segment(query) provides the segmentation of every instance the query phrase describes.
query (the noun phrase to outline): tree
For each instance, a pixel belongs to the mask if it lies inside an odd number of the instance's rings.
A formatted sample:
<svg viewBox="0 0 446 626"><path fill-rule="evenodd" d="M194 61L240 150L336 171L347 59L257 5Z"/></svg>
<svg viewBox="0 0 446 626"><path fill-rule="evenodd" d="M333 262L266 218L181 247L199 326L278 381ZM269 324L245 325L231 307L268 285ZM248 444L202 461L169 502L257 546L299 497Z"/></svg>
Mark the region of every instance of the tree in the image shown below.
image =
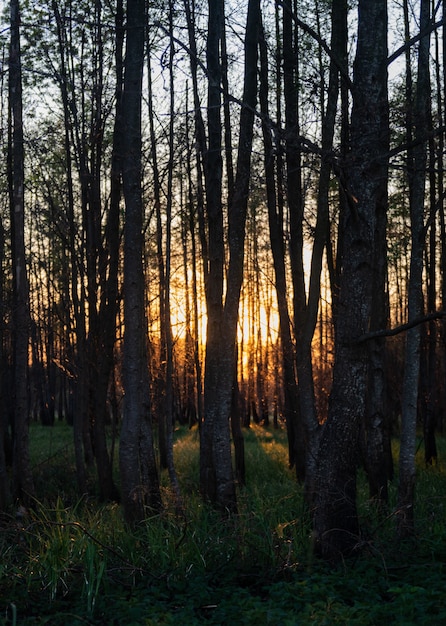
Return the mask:
<svg viewBox="0 0 446 626"><path fill-rule="evenodd" d="M357 340L367 330L372 311L375 250L380 249L376 238L376 223L378 206L387 187L388 123L387 76L387 3L383 0L360 0L356 57L354 66L353 103L351 125L351 148L347 171L349 206L340 228L343 235L343 261L340 280L338 314L336 321L335 358L329 414L321 436L313 507L313 526L317 547L323 556L335 559L352 552L358 544L360 535L356 504L356 476L360 429L365 410L369 365L368 345Z"/></svg>
<svg viewBox="0 0 446 626"><path fill-rule="evenodd" d="M408 323L420 317L423 309L422 295L423 258L425 233L424 220L424 208L426 176L427 148L426 139L429 127L430 88L429 71L429 51L430 37L426 34L420 41L418 53L418 68L413 120L414 128L414 148L409 148L408 161L409 193L411 232L410 272L408 294ZM402 420L399 467L398 504L397 513L398 533L401 538L414 533L414 517L415 461L418 394L420 366L420 343L421 327L417 325L407 331L405 349L404 373L402 403ZM424 33L430 23L430 1L421 0L420 11L420 32Z"/></svg>
<svg viewBox="0 0 446 626"><path fill-rule="evenodd" d="M29 290L25 249L24 154L22 107L22 79L20 41L20 12L18 0L11 0L10 6L11 28L9 67L9 98L12 128L10 138L10 195L11 241L13 277L13 308L12 312L13 328L13 407L14 414L13 429L13 495L26 504L30 502L34 494L34 486L29 453L29 415L27 382L28 378L28 356L30 325L29 304Z"/></svg>
<svg viewBox="0 0 446 626"><path fill-rule="evenodd" d="M0 511L4 511L10 502L11 496L10 482L7 467L7 460L6 455L8 434L8 424L5 397L5 379L6 363L4 347L4 317L1 313L0 320L0 365L1 369L0 384L0 398L1 402L0 407ZM0 266L2 270L4 266L5 246L5 234L2 220L0 218ZM0 280L0 302L3 308L4 298L3 271Z"/></svg>
<svg viewBox="0 0 446 626"><path fill-rule="evenodd" d="M283 198L280 192L281 182L280 176L276 183L276 169L280 174L281 168L280 153L275 167L274 150L274 130L268 122L270 118L269 111L268 67L267 48L263 31L260 38L260 84L259 95L262 123L266 194L271 250L272 250L279 318L279 327L281 346L284 393L284 412L288 432L290 465L294 465L295 451L295 433L298 416L298 396L297 383L294 371L294 349L291 333L291 324L287 296L287 281L283 224Z"/></svg>
<svg viewBox="0 0 446 626"><path fill-rule="evenodd" d="M145 518L147 508L157 511L162 505L153 446L149 392L147 349L147 324L145 312L145 285L143 269L143 214L141 180L141 112L145 25L145 0L127 0L127 29L123 102L124 119L123 158L122 178L125 204L124 251L124 325L123 384L125 393L120 445L120 464L123 508L126 520L130 523L137 523Z"/></svg>
<svg viewBox="0 0 446 626"><path fill-rule="evenodd" d="M220 48L223 29L223 3L219 0L209 0L209 23L207 49L208 89L208 126L209 130L208 151L205 163L209 264L206 274L207 334L204 391L204 420L201 431L200 462L200 482L203 495L224 510L236 511L236 498L232 467L229 427L234 381L234 370L239 302L243 278L245 230L253 137L254 114L257 92L257 63L260 8L258 0L249 0L245 35L245 52L243 102L240 114L239 137L236 175L228 209L228 241L229 255L225 295L224 290L224 275L225 249L224 244L222 194L221 126L220 117L222 75L221 70Z"/></svg>

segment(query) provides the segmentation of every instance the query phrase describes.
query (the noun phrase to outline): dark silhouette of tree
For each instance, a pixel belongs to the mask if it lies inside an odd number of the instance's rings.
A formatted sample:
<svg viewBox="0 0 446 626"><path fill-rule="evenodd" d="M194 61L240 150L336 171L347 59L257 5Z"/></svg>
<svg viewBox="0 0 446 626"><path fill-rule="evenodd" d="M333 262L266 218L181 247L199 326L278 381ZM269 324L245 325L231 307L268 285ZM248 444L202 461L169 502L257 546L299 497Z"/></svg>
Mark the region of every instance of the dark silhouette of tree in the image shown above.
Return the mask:
<svg viewBox="0 0 446 626"><path fill-rule="evenodd" d="M204 394L204 420L201 430L200 465L200 482L203 495L225 510L236 511L236 498L231 459L229 424L233 394L238 314L241 288L243 280L245 229L249 188L254 116L257 94L257 60L260 8L257 0L249 1L245 39L244 90L240 115L239 138L235 180L228 207L228 267L226 277L226 293L224 287L225 246L222 195L221 123L220 118L222 76L220 52L223 29L223 3L219 0L210 0L209 5L209 23L207 52L208 88L208 153L205 164L209 264L206 279L207 330Z"/></svg>
<svg viewBox="0 0 446 626"><path fill-rule="evenodd" d="M0 405L0 511L5 511L10 502L11 498L11 487L7 467L7 450L9 442L9 424L6 397L6 387L7 365L4 340L4 334L5 318L3 312L5 300L4 292L3 269L5 266L5 234L2 220L0 219L0 267L2 271L0 279L0 302L2 307L2 311L0 315Z"/></svg>
<svg viewBox="0 0 446 626"><path fill-rule="evenodd" d="M145 285L143 269L143 214L141 180L141 121L142 79L144 59L145 17L145 0L128 0L127 11L125 71L123 99L124 125L122 178L125 203L124 253L124 323L123 384L125 393L120 445L120 464L123 508L126 520L130 523L136 523L144 519L148 510L160 510L161 498L153 446L149 389L147 345L148 338L145 305Z"/></svg>
<svg viewBox="0 0 446 626"><path fill-rule="evenodd" d="M429 53L430 35L421 38L418 50L418 67L413 116L413 123L415 146L408 149L408 169L411 236L410 271L408 291L408 323L420 316L423 310L422 285L424 247L425 243L424 211L427 153L427 138L429 126L430 94L429 63ZM417 325L407 331L405 347L404 376L402 398L402 421L399 466L398 505L397 511L398 533L401 538L414 533L414 514L415 464L416 436L420 363L420 349L421 327ZM426 0L421 0L420 11L420 32L424 31L430 23L430 3Z"/></svg>
<svg viewBox="0 0 446 626"><path fill-rule="evenodd" d="M284 415L288 432L290 466L294 464L294 442L298 411L298 396L297 383L294 371L294 348L291 333L291 323L287 299L288 283L286 270L283 216L283 199L280 192L281 181L280 175L276 183L276 173L281 171L280 159L275 164L275 143L274 130L268 122L269 117L268 61L266 43L262 33L260 40L260 89L259 96L261 112L263 116L262 131L263 135L266 194L267 199L270 240L273 259L280 326L279 326L281 346L284 393Z"/></svg>
<svg viewBox="0 0 446 626"><path fill-rule="evenodd" d="M360 532L356 506L356 482L360 429L365 410L369 367L368 347L356 340L368 328L372 311L375 250L379 248L376 238L377 211L387 184L388 124L387 77L387 3L383 0L360 0L357 49L354 67L352 120L351 125L351 147L347 177L348 182L349 206L340 226L343 232L343 249L335 343L335 358L329 416L322 432L314 494L313 527L318 548L324 557L336 559L355 550L360 538Z"/></svg>
<svg viewBox="0 0 446 626"><path fill-rule="evenodd" d="M12 325L13 365L13 382L12 386L13 402L13 495L26 504L30 503L34 495L34 486L29 451L28 361L28 354L30 330L29 295L28 272L25 251L24 148L22 106L22 78L20 40L20 9L18 0L11 0L10 6L11 30L9 64L9 99L11 115L10 157L10 196L11 242L13 281Z"/></svg>

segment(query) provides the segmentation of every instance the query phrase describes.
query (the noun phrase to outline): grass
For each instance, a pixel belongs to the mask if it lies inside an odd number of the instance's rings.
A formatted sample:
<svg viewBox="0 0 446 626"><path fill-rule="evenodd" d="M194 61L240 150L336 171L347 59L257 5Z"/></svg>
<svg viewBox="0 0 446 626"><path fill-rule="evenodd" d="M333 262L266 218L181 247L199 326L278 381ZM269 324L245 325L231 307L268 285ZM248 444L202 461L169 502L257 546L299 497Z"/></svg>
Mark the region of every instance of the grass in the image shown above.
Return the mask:
<svg viewBox="0 0 446 626"><path fill-rule="evenodd" d="M287 468L286 432L252 428L245 436L247 464L247 487L239 491L239 515L223 522L220 516L201 501L198 492L198 437L196 431L180 430L176 433L175 457L186 507L184 518L176 518L166 475L161 477L165 510L131 532L124 526L119 505L101 505L93 498L77 499L70 428L60 423L51 428L31 426L32 457L40 500L34 508L0 520L0 625L6 625L170 625L220 624L292 626L310 624L374 625L383 623L404 625L446 623L446 483L445 466L424 469L420 452L416 510L419 532L417 541L402 546L394 542L394 515L382 519L368 502L365 480L359 476L358 508L363 526L369 535L362 555L335 570L312 558L309 520L293 472ZM391 503L395 502L397 486L391 485Z"/></svg>

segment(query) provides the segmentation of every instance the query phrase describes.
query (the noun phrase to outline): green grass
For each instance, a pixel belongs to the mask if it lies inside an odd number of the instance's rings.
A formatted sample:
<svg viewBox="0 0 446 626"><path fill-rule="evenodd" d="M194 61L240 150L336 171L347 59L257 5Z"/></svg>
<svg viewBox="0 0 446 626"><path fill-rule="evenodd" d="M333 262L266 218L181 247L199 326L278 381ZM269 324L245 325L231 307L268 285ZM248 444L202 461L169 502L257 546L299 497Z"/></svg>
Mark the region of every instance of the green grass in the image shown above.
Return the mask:
<svg viewBox="0 0 446 626"><path fill-rule="evenodd" d="M238 493L239 514L226 521L201 501L198 492L198 440L197 431L177 430L174 456L185 502L185 517L176 518L167 477L161 476L165 510L133 531L125 527L119 505L101 505L93 498L77 499L70 427L57 423L53 428L31 427L32 458L40 501L22 516L4 516L0 521L0 625L170 625L220 624L289 626L311 624L410 625L446 623L446 476L444 464L426 470L419 453L416 514L419 533L416 541L403 545L395 544L393 508L396 497L396 484L391 486L391 505L387 517L379 516L367 499L367 490L363 477L359 477L358 506L362 524L368 532L364 551L355 559L334 570L312 557L309 520L292 470L287 467L286 432L253 428L245 434L248 485ZM445 441L440 441L441 458L445 458Z"/></svg>

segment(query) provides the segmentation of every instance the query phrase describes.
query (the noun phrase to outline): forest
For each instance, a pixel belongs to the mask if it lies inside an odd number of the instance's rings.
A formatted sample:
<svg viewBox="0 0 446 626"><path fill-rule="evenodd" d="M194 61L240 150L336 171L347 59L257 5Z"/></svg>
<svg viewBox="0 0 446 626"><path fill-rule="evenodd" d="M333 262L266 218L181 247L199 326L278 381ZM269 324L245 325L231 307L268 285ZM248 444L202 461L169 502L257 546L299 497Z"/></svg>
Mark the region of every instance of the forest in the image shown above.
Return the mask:
<svg viewBox="0 0 446 626"><path fill-rule="evenodd" d="M396 545L406 545L428 531L417 500L418 483L433 491L440 511L446 487L441 481L446 393L446 217L445 188L446 72L445 3L440 0L219 0L93 0L12 0L1 5L0 126L0 522L2 551L9 554L10 529L40 527L44 518L61 528L89 527L79 509L113 518L132 537L171 513L166 542L183 543L189 532L188 504L207 511L217 534L255 510L247 495L262 475L254 458L266 441L275 442L281 463L265 477L264 486L285 474L305 525L305 554L328 571L375 549L364 525L364 506L388 532L378 552L389 556ZM84 587L90 619L106 573L91 550L105 547L100 541L82 549L95 573L96 587ZM49 470L55 450L63 450L68 459ZM296 513L285 508L279 527L288 527ZM16 623L11 590L5 623ZM42 542L27 529L23 542ZM237 535L242 554L250 544ZM60 593L61 575L50 598ZM60 521L71 510L70 523Z"/></svg>

